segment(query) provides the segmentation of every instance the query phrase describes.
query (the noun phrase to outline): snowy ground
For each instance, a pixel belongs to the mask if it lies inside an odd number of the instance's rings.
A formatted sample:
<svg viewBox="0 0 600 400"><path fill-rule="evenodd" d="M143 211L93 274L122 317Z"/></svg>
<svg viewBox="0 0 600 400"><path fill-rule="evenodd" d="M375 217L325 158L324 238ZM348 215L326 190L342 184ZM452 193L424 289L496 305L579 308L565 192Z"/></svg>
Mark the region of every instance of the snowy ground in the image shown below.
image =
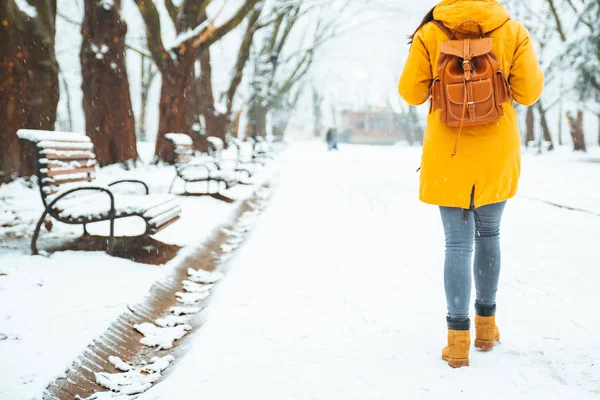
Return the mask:
<svg viewBox="0 0 600 400"><path fill-rule="evenodd" d="M37 186L21 180L0 187L0 400L39 399L45 387L56 377L61 374L92 340L99 335L130 305L141 301L155 281L165 275L217 227L231 219L238 205L225 203L209 197L177 197L183 208L181 219L153 237L158 245L165 243L184 247L176 256L164 265L149 265L109 256L103 251L88 252L74 251L57 252L48 257L30 255L29 242L34 226L42 212L42 204ZM118 167L100 169L98 180L108 182L120 179L141 179L149 184L151 193L165 193L175 173L173 167L144 167L131 171L125 171ZM51 233L43 230L38 245L42 250L52 244L72 241L82 234L82 226L68 226L55 221ZM117 233L141 233L145 225L139 221L125 219L116 224ZM243 198L252 192L252 187L237 187L230 192L232 197ZM103 235L107 233L107 225L90 226L90 232Z"/></svg>
<svg viewBox="0 0 600 400"><path fill-rule="evenodd" d="M600 199L597 187L600 165L570 155L525 156L521 195L507 206L503 229L503 265L497 315L503 342L489 353L472 351L470 368L452 370L439 358L445 339L445 309L442 277L443 237L438 211L417 201L419 150L406 148L376 148L343 146L340 153L325 153L323 144L299 144L287 152L279 188L249 241L236 256L211 305L211 316L196 338L194 347L165 380L141 396L139 400L199 398L218 399L418 399L465 398L587 399L600 398L600 307L598 300L600 216L556 207L533 198L600 213Z"/></svg>

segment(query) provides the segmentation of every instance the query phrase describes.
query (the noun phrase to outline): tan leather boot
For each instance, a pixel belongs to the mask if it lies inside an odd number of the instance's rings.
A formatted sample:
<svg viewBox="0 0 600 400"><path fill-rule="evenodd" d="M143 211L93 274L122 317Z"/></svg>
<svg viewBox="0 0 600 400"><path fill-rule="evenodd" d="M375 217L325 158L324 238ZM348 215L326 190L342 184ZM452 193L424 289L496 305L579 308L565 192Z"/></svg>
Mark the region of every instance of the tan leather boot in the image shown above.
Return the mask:
<svg viewBox="0 0 600 400"><path fill-rule="evenodd" d="M456 330L448 329L448 345L442 350L442 359L448 362L449 367L456 368L469 366L470 335L470 330Z"/></svg>
<svg viewBox="0 0 600 400"><path fill-rule="evenodd" d="M475 320L476 334L476 338L474 346L480 349L484 349L488 350L493 348L495 342L499 340L500 336L498 328L495 322L495 315L489 316L483 317L485 316L476 315Z"/></svg>

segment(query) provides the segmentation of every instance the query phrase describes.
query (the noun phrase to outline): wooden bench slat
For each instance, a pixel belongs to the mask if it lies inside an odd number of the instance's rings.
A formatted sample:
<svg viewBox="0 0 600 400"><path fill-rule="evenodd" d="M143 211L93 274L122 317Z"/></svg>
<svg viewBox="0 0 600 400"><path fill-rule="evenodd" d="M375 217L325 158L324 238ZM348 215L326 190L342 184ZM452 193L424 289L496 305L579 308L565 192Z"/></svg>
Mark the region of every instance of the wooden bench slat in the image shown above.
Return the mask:
<svg viewBox="0 0 600 400"><path fill-rule="evenodd" d="M48 169L44 173L44 169L40 170L42 174L49 177L54 177L64 175L73 175L83 173L90 173L90 174L95 172L95 167L73 168L65 168L59 167L61 168L56 168Z"/></svg>
<svg viewBox="0 0 600 400"><path fill-rule="evenodd" d="M84 175L68 178L58 180L54 178L43 178L41 184L44 186L59 186L65 184L80 182L91 182L95 178L95 174L91 174L90 176L82 176Z"/></svg>
<svg viewBox="0 0 600 400"><path fill-rule="evenodd" d="M182 217L178 216L158 227L151 227L151 232L152 234L156 234L160 232L172 224L177 221Z"/></svg>
<svg viewBox="0 0 600 400"><path fill-rule="evenodd" d="M82 143L64 142L39 142L36 147L41 150L63 150L61 151L68 150L87 150L91 151L93 148L93 143L81 142Z"/></svg>
<svg viewBox="0 0 600 400"><path fill-rule="evenodd" d="M179 203L177 203L174 199L170 199L166 201L158 204L157 204L150 208L145 211L143 217L147 219L152 219L157 217L164 213L168 213L174 209L180 207Z"/></svg>
<svg viewBox="0 0 600 400"><path fill-rule="evenodd" d="M50 160L67 160L88 159L95 159L95 155L91 152L71 151L63 151L59 152L42 153L43 158Z"/></svg>
<svg viewBox="0 0 600 400"><path fill-rule="evenodd" d="M164 213L152 219L147 222L150 227L156 232L160 230L164 229L165 225L174 220L179 218L181 213L181 208L177 207L168 212L169 213Z"/></svg>
<svg viewBox="0 0 600 400"><path fill-rule="evenodd" d="M59 160L40 159L40 164L47 168L59 168L63 167L65 168L69 167L78 168L93 167L97 165L96 159L78 159L65 161Z"/></svg>

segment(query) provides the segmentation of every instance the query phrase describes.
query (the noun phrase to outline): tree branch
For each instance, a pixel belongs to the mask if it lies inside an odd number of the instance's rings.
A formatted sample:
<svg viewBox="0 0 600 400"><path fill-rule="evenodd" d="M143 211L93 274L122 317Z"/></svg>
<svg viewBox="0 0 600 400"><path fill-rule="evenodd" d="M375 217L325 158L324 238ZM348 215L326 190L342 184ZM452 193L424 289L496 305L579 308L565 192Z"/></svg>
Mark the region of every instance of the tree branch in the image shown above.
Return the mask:
<svg viewBox="0 0 600 400"><path fill-rule="evenodd" d="M260 26L258 23L263 8L261 7L254 10L250 15L248 22L248 26L240 47L236 64L230 85L226 93L227 109L228 115L231 115L233 107L233 101L243 77L243 71L250 56L250 49L253 41L254 35Z"/></svg>
<svg viewBox="0 0 600 400"><path fill-rule="evenodd" d="M146 28L148 47L159 70L164 71L172 61L169 54L164 47L161 34L160 16L152 0L134 0L139 9L145 24Z"/></svg>
<svg viewBox="0 0 600 400"><path fill-rule="evenodd" d="M563 42L567 42L567 39L562 27L562 24L553 0L547 0L548 3L556 23L557 32L559 33L560 37Z"/></svg>
<svg viewBox="0 0 600 400"><path fill-rule="evenodd" d="M126 43L125 45L127 49L128 49L148 58L152 58L152 54L149 52L134 45L133 45ZM65 21L75 26L81 27L81 23L61 13L57 13L57 16L64 20Z"/></svg>
<svg viewBox="0 0 600 400"><path fill-rule="evenodd" d="M164 0L164 3L170 17L174 25L178 24L177 23L177 17L179 12L179 8L174 4L172 0Z"/></svg>
<svg viewBox="0 0 600 400"><path fill-rule="evenodd" d="M10 23L20 28L27 17L28 18L26 14L20 10L20 8L16 5L15 0L5 0L7 1L2 1L2 5L0 5L0 13L3 17L2 19L7 21L9 25Z"/></svg>
<svg viewBox="0 0 600 400"><path fill-rule="evenodd" d="M222 25L216 28L210 27L202 32L201 34L196 37L191 39L191 47L197 49L200 53L208 48L238 26L252 10L256 4L264 0L246 0L244 3L233 17Z"/></svg>

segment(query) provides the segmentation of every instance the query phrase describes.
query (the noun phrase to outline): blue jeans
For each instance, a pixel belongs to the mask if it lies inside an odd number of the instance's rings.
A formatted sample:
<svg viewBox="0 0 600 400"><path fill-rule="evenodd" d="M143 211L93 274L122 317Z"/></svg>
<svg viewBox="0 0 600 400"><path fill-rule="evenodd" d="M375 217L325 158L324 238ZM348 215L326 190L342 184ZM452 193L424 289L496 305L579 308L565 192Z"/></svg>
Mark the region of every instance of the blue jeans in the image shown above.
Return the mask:
<svg viewBox="0 0 600 400"><path fill-rule="evenodd" d="M441 215L445 233L446 251L445 255L444 280L449 320L468 320L472 281L471 272L472 267L476 287L476 310L479 315L492 315L495 311L496 298L501 264L500 239L500 226L501 218L506 202L502 202L468 210L458 208L440 207ZM473 248L475 246L475 258L472 266Z"/></svg>

